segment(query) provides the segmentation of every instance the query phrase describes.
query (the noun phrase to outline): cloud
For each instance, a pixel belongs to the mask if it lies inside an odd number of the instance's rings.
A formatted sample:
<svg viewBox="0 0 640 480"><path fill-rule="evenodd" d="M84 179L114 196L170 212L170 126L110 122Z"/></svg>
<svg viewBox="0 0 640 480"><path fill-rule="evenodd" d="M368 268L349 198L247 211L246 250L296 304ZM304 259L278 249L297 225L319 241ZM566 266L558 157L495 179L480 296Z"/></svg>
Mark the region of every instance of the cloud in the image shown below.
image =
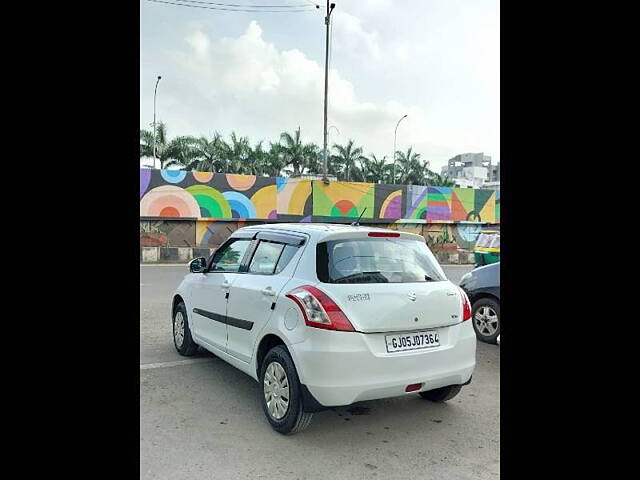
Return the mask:
<svg viewBox="0 0 640 480"><path fill-rule="evenodd" d="M382 55L377 32L366 30L361 19L344 11L332 14L332 27L334 30L333 35L335 39L334 44L331 48L339 48L340 52L347 54L360 59L365 55L369 61L379 61Z"/></svg>
<svg viewBox="0 0 640 480"><path fill-rule="evenodd" d="M194 30L188 33L182 50L173 52L168 58L175 63L179 76L173 84L165 84L163 118L170 127L170 135L195 134L211 134L215 129L226 135L233 130L242 135L248 135L254 143L260 140L275 141L283 130L292 131L300 125L304 141L313 141L322 146L324 75L324 67L297 49L281 50L264 39L262 29L256 21L251 21L243 34L238 37L213 40L203 27L193 26ZM398 130L398 149L405 149L411 145L426 159L432 160L432 168L438 168L449 158L462 151L476 151L477 139L466 138L457 130L432 127L427 121L424 113L418 106L399 103L392 98L376 102L360 98L354 85L335 69L331 69L329 77L329 101L328 124L338 127L340 135L332 128L329 134L329 143L343 143L352 138L369 153L392 158L394 128L398 119L405 114L409 115ZM352 48L364 48L372 58L381 52L375 34L364 31L360 22L343 13L343 34L352 40Z"/></svg>

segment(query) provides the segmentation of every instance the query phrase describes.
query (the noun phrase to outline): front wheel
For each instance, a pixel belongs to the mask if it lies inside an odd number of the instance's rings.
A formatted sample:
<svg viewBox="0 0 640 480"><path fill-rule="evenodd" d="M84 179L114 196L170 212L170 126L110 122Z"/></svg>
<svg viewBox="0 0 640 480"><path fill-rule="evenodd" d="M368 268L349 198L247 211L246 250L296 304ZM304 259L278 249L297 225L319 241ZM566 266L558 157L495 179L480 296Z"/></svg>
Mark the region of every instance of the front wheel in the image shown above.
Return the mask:
<svg viewBox="0 0 640 480"><path fill-rule="evenodd" d="M284 434L294 434L308 427L311 421L313 414L304 411L300 384L295 366L289 353L284 346L279 345L269 350L262 363L260 378L262 389L261 402L265 414L272 427L278 432Z"/></svg>
<svg viewBox="0 0 640 480"><path fill-rule="evenodd" d="M181 302L177 306L173 315L173 335L174 345L179 354L183 356L191 356L195 354L199 346L192 340L185 304Z"/></svg>
<svg viewBox="0 0 640 480"><path fill-rule="evenodd" d="M420 396L425 399L434 402L444 402L449 400L455 397L461 390L462 386L460 385L453 385L449 386L443 387L428 391L420 392L419 393Z"/></svg>

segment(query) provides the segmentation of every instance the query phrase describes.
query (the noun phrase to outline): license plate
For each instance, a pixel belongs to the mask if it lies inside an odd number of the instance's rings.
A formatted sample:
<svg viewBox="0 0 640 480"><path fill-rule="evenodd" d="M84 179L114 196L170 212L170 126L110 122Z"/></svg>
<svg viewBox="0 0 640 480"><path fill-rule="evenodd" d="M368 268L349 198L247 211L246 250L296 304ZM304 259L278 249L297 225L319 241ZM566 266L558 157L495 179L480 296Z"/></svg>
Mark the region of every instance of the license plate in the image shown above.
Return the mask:
<svg viewBox="0 0 640 480"><path fill-rule="evenodd" d="M433 331L413 332L413 333L389 335L385 336L387 352L391 353L398 352L426 349L439 346L439 336L438 331Z"/></svg>

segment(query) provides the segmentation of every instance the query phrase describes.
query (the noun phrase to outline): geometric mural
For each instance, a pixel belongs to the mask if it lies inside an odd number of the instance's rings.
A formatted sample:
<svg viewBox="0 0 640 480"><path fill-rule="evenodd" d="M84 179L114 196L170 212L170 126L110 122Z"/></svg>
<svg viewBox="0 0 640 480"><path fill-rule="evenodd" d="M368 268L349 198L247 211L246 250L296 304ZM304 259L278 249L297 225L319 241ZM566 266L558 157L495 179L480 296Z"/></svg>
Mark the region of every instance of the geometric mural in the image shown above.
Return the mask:
<svg viewBox="0 0 640 480"><path fill-rule="evenodd" d="M399 219L403 218L404 212L404 203L406 192L406 187L402 185L374 184L375 198L375 209L373 218L384 220L387 219Z"/></svg>
<svg viewBox="0 0 640 480"><path fill-rule="evenodd" d="M451 195L451 216L450 220L456 222L480 222L495 223L495 205L496 191L492 190L461 188L453 188Z"/></svg>
<svg viewBox="0 0 640 480"><path fill-rule="evenodd" d="M451 221L451 207L452 187L428 187L427 196L427 221L431 222L446 221Z"/></svg>
<svg viewBox="0 0 640 480"><path fill-rule="evenodd" d="M416 220L426 220L427 216L427 200L428 186L410 185L407 188L407 204L404 218Z"/></svg>
<svg viewBox="0 0 640 480"><path fill-rule="evenodd" d="M382 223L391 222L429 224L466 222L477 223L500 223L500 190L491 190L412 185L394 185L357 182L331 182L327 185L323 181L284 177L271 177L174 170L163 170L140 168L140 217L147 219L184 219L197 220L194 243L206 245L219 227L215 222L220 220L227 224L227 235L233 221L254 220L294 222L323 222L350 223L360 216L363 223ZM475 236L468 226L462 229L469 239ZM157 234L158 239L149 241L161 241L162 234Z"/></svg>
<svg viewBox="0 0 640 480"><path fill-rule="evenodd" d="M370 219L374 218L374 183L348 182L332 182L326 185L323 181L312 181L313 195L313 213L314 219L318 217L343 218L356 219L362 215L362 219Z"/></svg>
<svg viewBox="0 0 640 480"><path fill-rule="evenodd" d="M284 177L277 177L276 183L277 187L277 212L278 216L283 215L294 215L298 216L311 215L311 211L305 211L305 207L311 205L310 201L312 189L311 180L305 179L290 178Z"/></svg>

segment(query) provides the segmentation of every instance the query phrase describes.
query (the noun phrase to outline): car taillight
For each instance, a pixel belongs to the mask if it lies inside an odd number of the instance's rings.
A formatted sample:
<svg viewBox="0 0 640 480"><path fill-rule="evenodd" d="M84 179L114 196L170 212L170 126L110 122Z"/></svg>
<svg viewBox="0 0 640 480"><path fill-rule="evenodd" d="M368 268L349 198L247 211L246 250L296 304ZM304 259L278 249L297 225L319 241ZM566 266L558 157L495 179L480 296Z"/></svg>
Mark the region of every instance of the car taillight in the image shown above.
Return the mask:
<svg viewBox="0 0 640 480"><path fill-rule="evenodd" d="M471 310L471 306L468 297L462 288L459 288L461 294L463 306L463 317L462 321L465 321L471 318L472 315Z"/></svg>
<svg viewBox="0 0 640 480"><path fill-rule="evenodd" d="M294 301L300 308L304 317L306 325L312 327L342 331L356 331L346 316L338 306L330 297L320 290L312 286L305 285L297 288L287 293L286 296Z"/></svg>

